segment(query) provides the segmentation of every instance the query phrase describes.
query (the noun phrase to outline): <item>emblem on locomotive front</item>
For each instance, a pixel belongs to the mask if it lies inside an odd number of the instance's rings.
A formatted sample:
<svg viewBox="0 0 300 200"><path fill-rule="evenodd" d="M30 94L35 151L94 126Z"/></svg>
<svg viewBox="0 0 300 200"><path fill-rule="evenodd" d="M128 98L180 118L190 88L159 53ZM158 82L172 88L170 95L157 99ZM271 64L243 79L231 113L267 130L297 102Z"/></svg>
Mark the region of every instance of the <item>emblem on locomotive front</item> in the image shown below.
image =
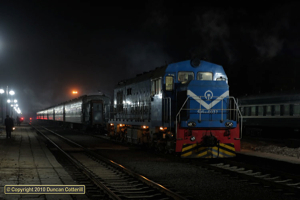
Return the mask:
<svg viewBox="0 0 300 200"><path fill-rule="evenodd" d="M204 94L205 99L207 100L211 100L213 96L213 92L211 90L207 90Z"/></svg>

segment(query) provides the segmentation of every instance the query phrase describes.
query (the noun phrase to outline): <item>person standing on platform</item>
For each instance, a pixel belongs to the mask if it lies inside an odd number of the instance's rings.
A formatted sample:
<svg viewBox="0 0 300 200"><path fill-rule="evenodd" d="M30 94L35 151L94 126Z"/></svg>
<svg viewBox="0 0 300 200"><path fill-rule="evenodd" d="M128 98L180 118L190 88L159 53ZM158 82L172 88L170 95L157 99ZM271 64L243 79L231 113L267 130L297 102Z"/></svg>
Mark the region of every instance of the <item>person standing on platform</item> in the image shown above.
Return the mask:
<svg viewBox="0 0 300 200"><path fill-rule="evenodd" d="M6 138L11 138L11 133L13 126L14 128L14 123L12 118L11 118L7 115L5 120L6 132Z"/></svg>
<svg viewBox="0 0 300 200"><path fill-rule="evenodd" d="M16 119L17 125L18 127L20 124L20 119L18 115Z"/></svg>

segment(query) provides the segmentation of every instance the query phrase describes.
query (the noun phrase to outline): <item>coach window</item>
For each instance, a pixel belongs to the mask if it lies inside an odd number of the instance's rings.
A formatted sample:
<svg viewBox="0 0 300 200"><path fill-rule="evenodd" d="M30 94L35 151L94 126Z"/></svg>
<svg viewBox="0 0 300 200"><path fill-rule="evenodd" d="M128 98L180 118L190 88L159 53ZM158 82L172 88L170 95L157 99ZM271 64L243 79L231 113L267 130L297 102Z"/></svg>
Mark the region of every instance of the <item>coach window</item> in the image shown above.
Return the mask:
<svg viewBox="0 0 300 200"><path fill-rule="evenodd" d="M251 106L251 116L256 116L256 106Z"/></svg>
<svg viewBox="0 0 300 200"><path fill-rule="evenodd" d="M293 109L293 116L299 116L300 114L300 104L294 104Z"/></svg>
<svg viewBox="0 0 300 200"><path fill-rule="evenodd" d="M172 91L173 89L173 78L174 80L173 76L166 76L165 80L166 84L166 90L168 91Z"/></svg>
<svg viewBox="0 0 300 200"><path fill-rule="evenodd" d="M247 111L246 114L247 116L251 116L251 107L249 107L251 106L247 107Z"/></svg>
<svg viewBox="0 0 300 200"><path fill-rule="evenodd" d="M213 77L212 72L198 72L197 75L197 80L203 80L212 81L212 75Z"/></svg>
<svg viewBox="0 0 300 200"><path fill-rule="evenodd" d="M272 114L272 109L271 105L267 105L269 106L266 106L266 116L271 116Z"/></svg>
<svg viewBox="0 0 300 200"><path fill-rule="evenodd" d="M290 105L289 104L285 104L284 106L283 104L283 115L285 116L289 116L290 114Z"/></svg>
<svg viewBox="0 0 300 200"><path fill-rule="evenodd" d="M280 114L280 105L275 105L274 108L274 116L279 116Z"/></svg>
<svg viewBox="0 0 300 200"><path fill-rule="evenodd" d="M246 116L246 114L247 110L246 112L247 107L242 107L242 111L244 116Z"/></svg>
<svg viewBox="0 0 300 200"><path fill-rule="evenodd" d="M244 113L244 107L241 107L240 105L240 110L242 115L246 115Z"/></svg>
<svg viewBox="0 0 300 200"><path fill-rule="evenodd" d="M252 107L244 107L244 114L245 116L249 116L250 114L249 109Z"/></svg>

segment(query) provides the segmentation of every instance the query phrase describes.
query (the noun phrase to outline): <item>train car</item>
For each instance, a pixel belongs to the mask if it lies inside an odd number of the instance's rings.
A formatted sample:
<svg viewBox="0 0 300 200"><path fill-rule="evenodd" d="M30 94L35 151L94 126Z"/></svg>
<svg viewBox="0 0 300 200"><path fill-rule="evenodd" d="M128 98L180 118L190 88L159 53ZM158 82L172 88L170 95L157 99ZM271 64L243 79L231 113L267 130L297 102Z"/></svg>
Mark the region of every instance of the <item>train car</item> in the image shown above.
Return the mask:
<svg viewBox="0 0 300 200"><path fill-rule="evenodd" d="M296 93L292 92L284 93L273 93L256 95L240 97L238 100L238 103L243 116L243 129L245 134L249 136L256 136L262 137L283 139L292 138L300 138L300 95Z"/></svg>
<svg viewBox="0 0 300 200"><path fill-rule="evenodd" d="M234 157L236 151L240 151L240 141L241 137L240 128L240 121L241 115L234 97L229 96L229 92L228 79L222 66L198 59L194 59L175 63L160 67L127 80L120 81L114 90L113 112L109 121L108 127L109 133L112 138L117 138L130 143L141 144L165 151L179 153L184 158L213 158Z"/></svg>
<svg viewBox="0 0 300 200"><path fill-rule="evenodd" d="M71 101L64 102L58 105L52 106L37 112L37 119L40 120L54 121L56 122L63 123L75 128L97 128L101 129L106 127L107 122L109 113L110 102L110 98L104 95L85 95L78 98L70 100Z"/></svg>

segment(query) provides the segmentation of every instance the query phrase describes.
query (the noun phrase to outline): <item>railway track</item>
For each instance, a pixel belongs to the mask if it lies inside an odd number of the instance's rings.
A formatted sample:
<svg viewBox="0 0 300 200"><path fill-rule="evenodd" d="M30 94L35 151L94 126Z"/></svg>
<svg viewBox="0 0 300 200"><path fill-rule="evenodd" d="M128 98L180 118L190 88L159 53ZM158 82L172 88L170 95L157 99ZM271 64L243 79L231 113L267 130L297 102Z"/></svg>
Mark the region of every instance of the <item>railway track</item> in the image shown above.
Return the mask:
<svg viewBox="0 0 300 200"><path fill-rule="evenodd" d="M274 191L281 192L285 195L291 195L300 197L300 173L294 174L296 173L289 173L288 170L281 170L284 169L284 163L282 168L271 169L270 167L263 167L258 164L251 164L243 162L243 160L247 160L247 158L244 158L239 161L232 159L222 159L222 162L215 163L215 160L212 160L213 164L208 164L202 160L192 160L188 161L205 168L235 177L243 181L247 181L251 184L259 184L265 187L270 187L274 189ZM271 142L275 144L283 144L276 140L265 140ZM181 158L180 160L184 162Z"/></svg>
<svg viewBox="0 0 300 200"><path fill-rule="evenodd" d="M69 170L73 172L73 176L79 184L83 184L86 185L86 194L92 199L138 199L161 199L165 200L170 199L188 199L147 178L136 173L115 162L104 157L50 130L46 128L34 127L38 133L44 136L47 140L53 146L68 159L63 159ZM65 151L61 144L58 144L51 139L50 133L66 142L74 148L70 151Z"/></svg>
<svg viewBox="0 0 300 200"><path fill-rule="evenodd" d="M273 170L268 168L264 168L259 166L229 159L223 159L221 162L209 163L200 162L196 161L192 163L213 171L222 173L224 175L228 175L241 181L246 181L250 184L255 184L260 185L264 187L271 187L274 191L283 193L285 195L300 197L300 175L296 174L289 173L285 171Z"/></svg>

